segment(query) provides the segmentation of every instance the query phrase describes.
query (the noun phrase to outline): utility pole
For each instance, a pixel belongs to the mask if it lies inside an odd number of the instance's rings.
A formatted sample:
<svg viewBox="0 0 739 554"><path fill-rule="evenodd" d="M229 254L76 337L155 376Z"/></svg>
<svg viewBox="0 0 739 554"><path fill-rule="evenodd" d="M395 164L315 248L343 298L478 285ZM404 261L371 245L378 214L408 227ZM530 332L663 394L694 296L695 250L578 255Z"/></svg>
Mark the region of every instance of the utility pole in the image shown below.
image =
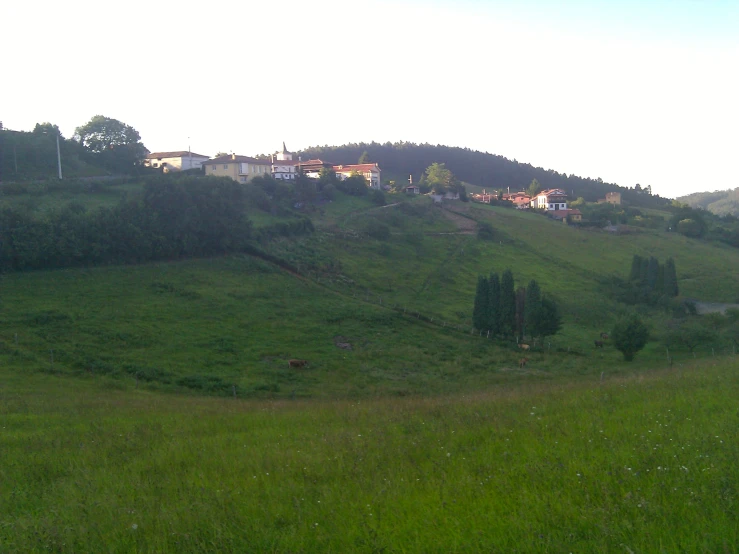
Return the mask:
<svg viewBox="0 0 739 554"><path fill-rule="evenodd" d="M58 176L61 181L63 179L60 153L59 134L60 133L57 133L56 138L57 160L58 158Z"/></svg>

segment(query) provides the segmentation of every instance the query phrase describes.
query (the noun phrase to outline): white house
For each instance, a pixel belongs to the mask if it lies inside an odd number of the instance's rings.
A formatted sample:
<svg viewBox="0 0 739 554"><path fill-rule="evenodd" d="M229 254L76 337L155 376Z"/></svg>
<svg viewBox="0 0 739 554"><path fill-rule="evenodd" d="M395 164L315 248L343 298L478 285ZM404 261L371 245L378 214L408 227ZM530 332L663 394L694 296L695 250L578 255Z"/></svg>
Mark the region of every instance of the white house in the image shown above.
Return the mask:
<svg viewBox="0 0 739 554"><path fill-rule="evenodd" d="M336 165L332 167L339 179L343 180L349 177L355 172L364 176L371 188L380 189L381 183L381 174L380 169L377 163L369 163L365 164L345 165Z"/></svg>
<svg viewBox="0 0 739 554"><path fill-rule="evenodd" d="M208 161L209 157L198 154L188 151L176 151L172 152L154 152L147 155L144 161L144 166L162 169L164 173L171 171L182 171L190 169L200 169L204 163Z"/></svg>
<svg viewBox="0 0 739 554"><path fill-rule="evenodd" d="M298 163L292 160L293 154L287 151L284 141L282 152L279 152L273 155L271 172L274 179L291 180L296 179L298 172Z"/></svg>
<svg viewBox="0 0 739 554"><path fill-rule="evenodd" d="M541 192L531 200L531 206L536 209L551 210L567 210L567 194L561 189L549 189Z"/></svg>

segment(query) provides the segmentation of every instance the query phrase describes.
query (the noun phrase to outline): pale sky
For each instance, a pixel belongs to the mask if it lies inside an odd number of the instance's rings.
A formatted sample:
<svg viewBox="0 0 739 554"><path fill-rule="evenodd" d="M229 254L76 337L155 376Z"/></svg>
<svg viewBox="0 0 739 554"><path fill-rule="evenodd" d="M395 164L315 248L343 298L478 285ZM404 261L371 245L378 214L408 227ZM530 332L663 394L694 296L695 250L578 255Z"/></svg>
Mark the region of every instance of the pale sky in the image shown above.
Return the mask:
<svg viewBox="0 0 739 554"><path fill-rule="evenodd" d="M205 2L43 0L2 4L0 118L6 128L30 131L38 121L57 123L66 137L98 113L136 127L149 151L187 150L207 155L226 150L246 155L275 152L284 140L291 151L317 145L400 140L466 147L489 152L550 169L627 185L650 185L656 194L672 197L698 191L739 187L736 164L739 147L739 0L545 1L447 0L348 0Z"/></svg>

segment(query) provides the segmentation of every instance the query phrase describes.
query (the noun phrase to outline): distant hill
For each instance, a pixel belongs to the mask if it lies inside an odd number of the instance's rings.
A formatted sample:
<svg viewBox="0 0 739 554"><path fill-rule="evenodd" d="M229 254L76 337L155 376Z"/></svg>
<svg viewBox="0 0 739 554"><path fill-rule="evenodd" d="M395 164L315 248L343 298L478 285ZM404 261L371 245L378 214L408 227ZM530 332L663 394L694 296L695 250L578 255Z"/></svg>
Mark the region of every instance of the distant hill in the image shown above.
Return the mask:
<svg viewBox="0 0 739 554"><path fill-rule="evenodd" d="M691 207L704 209L717 215L722 216L728 215L739 216L739 187L733 189L721 191L695 193L677 198L679 202L687 204Z"/></svg>
<svg viewBox="0 0 739 554"><path fill-rule="evenodd" d="M620 186L597 179L579 177L537 167L501 156L459 147L402 142L381 144L374 142L332 146L322 146L310 147L300 153L304 159L319 158L338 164L355 164L366 150L370 162L378 162L383 172L383 179L407 179L410 174L416 183L428 166L435 162L443 163L462 181L488 188L519 190L528 186L533 179L537 179L544 188L562 188L573 198L581 197L592 202L605 197L606 192L613 191L621 192L623 200L635 206L656 208L669 205L671 201L638 189Z"/></svg>

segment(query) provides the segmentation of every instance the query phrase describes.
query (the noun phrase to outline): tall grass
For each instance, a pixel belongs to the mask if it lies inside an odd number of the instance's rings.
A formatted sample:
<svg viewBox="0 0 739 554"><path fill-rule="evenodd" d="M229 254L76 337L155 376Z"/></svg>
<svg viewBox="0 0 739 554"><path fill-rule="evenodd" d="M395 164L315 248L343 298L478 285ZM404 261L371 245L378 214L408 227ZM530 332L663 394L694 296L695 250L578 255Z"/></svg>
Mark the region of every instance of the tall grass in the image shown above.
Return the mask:
<svg viewBox="0 0 739 554"><path fill-rule="evenodd" d="M734 552L739 549L736 399L739 387L733 359L713 365L699 364L670 372L556 384L514 384L489 392L432 398L281 403L165 396L144 391L120 391L107 379L78 382L0 370L4 384L0 398L0 551L317 552Z"/></svg>

